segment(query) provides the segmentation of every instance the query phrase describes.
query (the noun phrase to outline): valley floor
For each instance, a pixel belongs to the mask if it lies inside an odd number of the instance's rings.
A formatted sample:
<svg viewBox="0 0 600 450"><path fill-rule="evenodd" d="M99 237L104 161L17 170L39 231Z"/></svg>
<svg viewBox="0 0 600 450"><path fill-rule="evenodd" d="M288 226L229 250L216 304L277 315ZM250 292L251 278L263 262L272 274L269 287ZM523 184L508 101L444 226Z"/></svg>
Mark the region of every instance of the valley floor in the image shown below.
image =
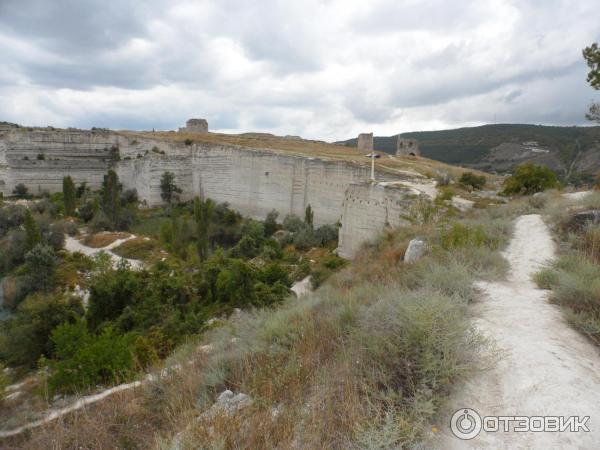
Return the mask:
<svg viewBox="0 0 600 450"><path fill-rule="evenodd" d="M568 325L558 307L548 302L548 292L537 288L531 278L540 266L554 257L554 243L547 227L539 215L525 215L517 219L514 236L505 254L511 265L511 271L507 281L479 283L479 287L484 291L485 300L475 306L475 316L477 328L496 343L500 359L491 370L486 370L466 384L459 394L449 401L447 412L443 417L444 423L438 427L443 431L435 448L454 449L472 448L509 449L552 449L565 448L592 449L600 446L600 353L587 339ZM471 440L459 440L451 434L448 426L452 413L462 408L471 408L481 416L589 416L588 426L591 432L482 432Z"/></svg>

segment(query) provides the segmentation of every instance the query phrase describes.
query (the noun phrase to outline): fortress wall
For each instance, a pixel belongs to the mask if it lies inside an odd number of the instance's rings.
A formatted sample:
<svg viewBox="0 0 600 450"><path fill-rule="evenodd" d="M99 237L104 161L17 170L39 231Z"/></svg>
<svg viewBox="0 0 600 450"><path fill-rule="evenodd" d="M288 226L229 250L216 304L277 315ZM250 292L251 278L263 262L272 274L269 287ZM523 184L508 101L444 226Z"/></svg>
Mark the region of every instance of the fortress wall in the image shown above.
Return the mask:
<svg viewBox="0 0 600 450"><path fill-rule="evenodd" d="M409 189L368 183L352 184L347 190L343 204L342 225L340 229L338 253L342 257L352 259L357 253L363 243L375 239L380 232L389 227L396 227L410 224L405 218L410 204L414 200L414 196Z"/></svg>

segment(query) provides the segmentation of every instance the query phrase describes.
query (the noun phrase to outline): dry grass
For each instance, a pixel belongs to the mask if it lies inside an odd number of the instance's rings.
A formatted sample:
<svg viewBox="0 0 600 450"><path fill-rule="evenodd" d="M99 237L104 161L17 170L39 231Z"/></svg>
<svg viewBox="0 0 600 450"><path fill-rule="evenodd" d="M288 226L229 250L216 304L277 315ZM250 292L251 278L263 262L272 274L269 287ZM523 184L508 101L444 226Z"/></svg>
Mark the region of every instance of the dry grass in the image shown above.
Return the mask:
<svg viewBox="0 0 600 450"><path fill-rule="evenodd" d="M112 252L124 258L133 259L144 261L156 260L165 255L161 251L161 246L158 241L145 237L138 237L133 239L128 240L112 250Z"/></svg>
<svg viewBox="0 0 600 450"><path fill-rule="evenodd" d="M86 236L82 241L86 246L94 248L103 248L111 244L119 239L123 239L129 237L129 233L119 232L101 232Z"/></svg>

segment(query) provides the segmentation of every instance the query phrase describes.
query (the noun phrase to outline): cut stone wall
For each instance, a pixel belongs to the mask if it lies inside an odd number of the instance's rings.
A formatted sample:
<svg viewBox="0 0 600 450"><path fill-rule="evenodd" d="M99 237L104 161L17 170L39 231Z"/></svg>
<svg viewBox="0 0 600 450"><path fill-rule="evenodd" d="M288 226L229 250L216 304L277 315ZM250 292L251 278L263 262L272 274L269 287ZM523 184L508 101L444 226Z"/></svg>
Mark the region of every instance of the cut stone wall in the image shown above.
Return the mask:
<svg viewBox="0 0 600 450"><path fill-rule="evenodd" d="M347 189L343 205L342 221L339 236L338 254L343 257L353 259L364 243L373 240L380 233L387 228L391 228L411 224L406 218L410 205L414 200L415 196L410 189L396 186L387 186L370 183L351 184Z"/></svg>

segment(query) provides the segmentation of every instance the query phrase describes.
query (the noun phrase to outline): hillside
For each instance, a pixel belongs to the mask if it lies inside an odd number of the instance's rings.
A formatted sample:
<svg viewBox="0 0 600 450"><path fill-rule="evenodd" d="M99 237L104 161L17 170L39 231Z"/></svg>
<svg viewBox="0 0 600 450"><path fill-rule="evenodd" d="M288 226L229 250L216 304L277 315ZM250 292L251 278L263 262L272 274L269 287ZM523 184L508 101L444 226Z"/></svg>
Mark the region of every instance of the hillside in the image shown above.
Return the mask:
<svg viewBox="0 0 600 450"><path fill-rule="evenodd" d="M424 157L452 164L457 164L482 170L503 173L510 172L514 166L526 162L533 162L551 167L564 179L574 183L588 179L600 169L600 127L567 127L520 124L498 124L448 130L402 133L401 136L418 140ZM396 136L374 138L376 149L390 153L395 153ZM349 146L356 146L356 138L342 142Z"/></svg>

